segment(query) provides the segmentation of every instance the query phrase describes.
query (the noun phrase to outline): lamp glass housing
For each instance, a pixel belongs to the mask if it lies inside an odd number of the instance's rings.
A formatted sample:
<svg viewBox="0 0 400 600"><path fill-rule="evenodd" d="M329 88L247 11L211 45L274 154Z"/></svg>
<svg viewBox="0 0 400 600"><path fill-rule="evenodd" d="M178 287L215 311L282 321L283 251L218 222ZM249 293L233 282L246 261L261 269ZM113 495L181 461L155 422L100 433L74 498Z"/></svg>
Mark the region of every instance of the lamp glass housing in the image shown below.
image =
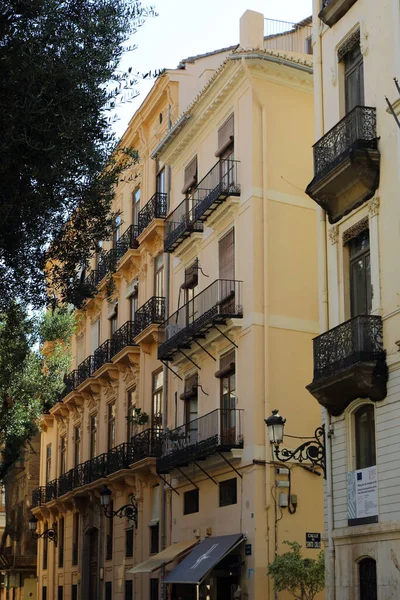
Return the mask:
<svg viewBox="0 0 400 600"><path fill-rule="evenodd" d="M107 486L104 486L100 493L100 498L101 504L104 508L104 506L109 506L110 502L111 495L112 493Z"/></svg>
<svg viewBox="0 0 400 600"><path fill-rule="evenodd" d="M33 532L36 531L37 527L37 520L35 516L33 516L29 519L28 524L29 522L29 530Z"/></svg>
<svg viewBox="0 0 400 600"><path fill-rule="evenodd" d="M267 426L267 429L270 443L275 445L279 445L283 442L284 432L284 426L286 419L279 415L278 410L274 410L272 414L265 422Z"/></svg>

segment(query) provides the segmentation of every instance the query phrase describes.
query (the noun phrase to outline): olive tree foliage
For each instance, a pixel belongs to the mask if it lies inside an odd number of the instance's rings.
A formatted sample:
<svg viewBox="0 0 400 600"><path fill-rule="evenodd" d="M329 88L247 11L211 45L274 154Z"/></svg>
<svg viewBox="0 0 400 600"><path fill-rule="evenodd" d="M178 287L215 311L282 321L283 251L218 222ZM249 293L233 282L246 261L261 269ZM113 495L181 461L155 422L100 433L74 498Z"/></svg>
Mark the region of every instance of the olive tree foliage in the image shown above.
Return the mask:
<svg viewBox="0 0 400 600"><path fill-rule="evenodd" d="M0 314L0 447L1 451L0 470L0 481L6 475L9 468L21 455L26 445L38 430L40 416L56 403L64 386L64 375L69 366L70 356L69 341L75 329L75 317L73 312L65 308L33 317L20 305L14 302L7 312Z"/></svg>
<svg viewBox="0 0 400 600"><path fill-rule="evenodd" d="M284 543L288 545L291 550L281 555L276 556L275 560L268 566L268 574L273 579L276 591L288 591L292 596L298 600L313 600L318 593L324 589L325 583L325 576L324 553L322 550L319 554L317 560L310 558L303 558L301 550L302 546L296 542L285 541Z"/></svg>
<svg viewBox="0 0 400 600"><path fill-rule="evenodd" d="M45 267L51 268L58 299L79 305L86 291L76 276L78 268L87 265L99 240L110 238L114 216L111 210L114 188L124 169L138 158L133 149L116 148L110 113L136 82L130 71L122 73L118 67L131 36L147 17L155 15L154 10L142 6L140 0L3 0L0 8L0 310L7 310L16 297L25 305L42 306L46 299Z"/></svg>

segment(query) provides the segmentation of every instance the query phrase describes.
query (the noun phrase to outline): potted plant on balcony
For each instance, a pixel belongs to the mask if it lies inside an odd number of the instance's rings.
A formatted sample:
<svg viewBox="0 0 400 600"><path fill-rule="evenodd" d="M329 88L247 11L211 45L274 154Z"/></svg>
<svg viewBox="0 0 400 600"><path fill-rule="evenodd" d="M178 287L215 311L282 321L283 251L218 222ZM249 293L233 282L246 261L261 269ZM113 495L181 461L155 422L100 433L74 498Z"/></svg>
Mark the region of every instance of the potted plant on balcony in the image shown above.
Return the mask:
<svg viewBox="0 0 400 600"><path fill-rule="evenodd" d="M149 417L149 415L140 408L135 407L131 416L126 417L127 421L133 425L134 433L134 435L136 435L138 431L138 427L142 426L148 423Z"/></svg>

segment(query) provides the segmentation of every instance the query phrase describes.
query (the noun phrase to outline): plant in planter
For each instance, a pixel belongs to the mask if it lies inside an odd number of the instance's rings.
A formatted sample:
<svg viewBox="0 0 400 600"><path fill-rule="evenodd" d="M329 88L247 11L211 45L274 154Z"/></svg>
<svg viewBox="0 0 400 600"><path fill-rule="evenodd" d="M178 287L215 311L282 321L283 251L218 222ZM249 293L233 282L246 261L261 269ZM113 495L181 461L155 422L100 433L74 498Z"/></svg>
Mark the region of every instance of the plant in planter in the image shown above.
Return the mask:
<svg viewBox="0 0 400 600"><path fill-rule="evenodd" d="M134 429L134 435L138 434L137 433L138 427L142 426L148 423L149 417L149 416L146 412L142 412L142 408L137 408L135 407L132 415L126 417L127 421L133 425Z"/></svg>

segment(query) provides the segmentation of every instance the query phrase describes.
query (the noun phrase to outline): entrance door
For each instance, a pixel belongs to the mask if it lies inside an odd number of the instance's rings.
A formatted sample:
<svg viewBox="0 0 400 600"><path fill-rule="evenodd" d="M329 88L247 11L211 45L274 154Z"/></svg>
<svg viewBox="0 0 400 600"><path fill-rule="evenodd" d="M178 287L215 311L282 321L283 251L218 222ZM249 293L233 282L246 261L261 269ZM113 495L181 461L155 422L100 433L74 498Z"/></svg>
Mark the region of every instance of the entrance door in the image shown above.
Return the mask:
<svg viewBox="0 0 400 600"><path fill-rule="evenodd" d="M98 529L92 529L89 534L89 596L90 600L97 600L98 569Z"/></svg>

